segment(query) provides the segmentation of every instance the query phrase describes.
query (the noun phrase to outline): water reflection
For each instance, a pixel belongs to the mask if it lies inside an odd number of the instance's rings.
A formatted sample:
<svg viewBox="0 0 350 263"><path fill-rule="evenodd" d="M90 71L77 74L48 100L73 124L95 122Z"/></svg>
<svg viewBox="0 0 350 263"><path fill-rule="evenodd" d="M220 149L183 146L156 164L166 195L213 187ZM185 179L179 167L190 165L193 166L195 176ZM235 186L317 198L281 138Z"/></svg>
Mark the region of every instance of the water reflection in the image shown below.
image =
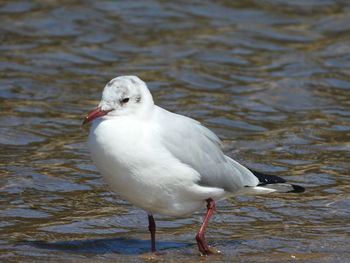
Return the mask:
<svg viewBox="0 0 350 263"><path fill-rule="evenodd" d="M107 253L128 254L136 255L149 252L150 248L150 242L145 240L140 240L122 237L120 238L116 238L93 240L80 240L70 241L52 242L54 243L37 241L31 242L27 242L20 245L26 245L42 249L55 250L62 250L67 252L82 253L86 253L103 254ZM157 242L157 246L159 250L180 249L186 248L189 243L173 242Z"/></svg>

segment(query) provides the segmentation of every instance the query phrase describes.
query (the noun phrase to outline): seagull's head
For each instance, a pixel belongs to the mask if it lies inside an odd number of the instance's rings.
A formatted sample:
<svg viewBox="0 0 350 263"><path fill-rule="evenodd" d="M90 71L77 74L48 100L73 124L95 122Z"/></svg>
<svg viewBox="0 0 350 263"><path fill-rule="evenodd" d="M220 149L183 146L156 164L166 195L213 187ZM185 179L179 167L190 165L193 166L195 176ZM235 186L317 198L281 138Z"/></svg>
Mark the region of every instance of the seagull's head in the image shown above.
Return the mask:
<svg viewBox="0 0 350 263"><path fill-rule="evenodd" d="M84 124L88 123L95 119L106 115L110 117L117 116L135 115L144 112L146 107L150 107L150 105L153 105L153 101L152 96L148 89L146 85L141 79L136 76L120 76L115 78L108 82L104 89L102 94L102 98L97 108L89 113L84 120L83 123Z"/></svg>

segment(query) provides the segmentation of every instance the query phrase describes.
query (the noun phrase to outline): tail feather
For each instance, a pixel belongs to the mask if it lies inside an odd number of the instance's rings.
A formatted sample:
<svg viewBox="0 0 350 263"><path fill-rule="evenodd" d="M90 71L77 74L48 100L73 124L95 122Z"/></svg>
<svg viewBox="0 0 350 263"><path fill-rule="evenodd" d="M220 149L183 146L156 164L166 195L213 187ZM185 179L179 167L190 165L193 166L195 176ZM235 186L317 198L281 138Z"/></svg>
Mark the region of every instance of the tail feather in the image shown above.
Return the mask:
<svg viewBox="0 0 350 263"><path fill-rule="evenodd" d="M258 186L275 191L279 192L300 193L305 191L305 188L301 186L287 183L286 180L280 177L259 172L250 169L251 172L258 178L259 182Z"/></svg>
<svg viewBox="0 0 350 263"><path fill-rule="evenodd" d="M300 193L305 191L305 188L298 185L291 184L287 183L277 183L273 184L266 184L262 186L257 186L258 188L262 188L266 190L270 190L271 192L290 193Z"/></svg>

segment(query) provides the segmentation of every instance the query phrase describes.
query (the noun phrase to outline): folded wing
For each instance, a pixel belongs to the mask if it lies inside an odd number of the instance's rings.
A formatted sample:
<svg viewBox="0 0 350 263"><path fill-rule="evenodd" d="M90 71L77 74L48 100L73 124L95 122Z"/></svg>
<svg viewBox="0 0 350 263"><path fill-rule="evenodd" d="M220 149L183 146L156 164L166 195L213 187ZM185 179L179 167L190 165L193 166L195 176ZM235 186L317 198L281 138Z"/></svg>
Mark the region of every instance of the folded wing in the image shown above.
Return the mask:
<svg viewBox="0 0 350 263"><path fill-rule="evenodd" d="M196 183L205 186L221 188L229 192L235 192L247 186L255 186L259 184L258 178L249 170L224 154L221 149L221 143L218 137L212 132L193 119L180 115L172 113L158 107L157 112L157 119L161 124L158 131L162 143L171 154L181 162L196 170L200 175L200 180ZM169 122L170 118L173 122Z"/></svg>

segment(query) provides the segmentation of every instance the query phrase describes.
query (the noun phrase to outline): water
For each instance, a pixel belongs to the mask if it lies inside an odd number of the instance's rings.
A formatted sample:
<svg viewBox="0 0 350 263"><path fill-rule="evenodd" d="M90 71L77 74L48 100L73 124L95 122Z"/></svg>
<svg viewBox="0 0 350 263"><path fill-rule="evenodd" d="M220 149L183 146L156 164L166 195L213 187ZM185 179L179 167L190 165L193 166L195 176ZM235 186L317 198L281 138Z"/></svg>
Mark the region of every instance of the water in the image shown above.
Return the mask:
<svg viewBox="0 0 350 263"><path fill-rule="evenodd" d="M135 74L147 81L157 103L172 111L196 118L217 133L224 142L227 154L254 169L282 176L307 188L304 194L240 197L220 203L208 230L207 241L223 253L202 260L210 262L279 262L284 261L313 262L349 262L350 250L350 188L349 184L350 130L350 29L349 18L350 4L346 1L191 1L168 2L164 1L10 1L0 3L0 70L0 109L1 176L0 189L0 262L143 262L151 259L146 213L121 200L107 188L90 160L86 145L88 127L80 127L85 114L98 103L103 86L113 77L124 74ZM156 216L158 247L166 253L154 260L168 262L195 262L199 260L194 237L205 212L200 211L191 217L176 219Z"/></svg>

